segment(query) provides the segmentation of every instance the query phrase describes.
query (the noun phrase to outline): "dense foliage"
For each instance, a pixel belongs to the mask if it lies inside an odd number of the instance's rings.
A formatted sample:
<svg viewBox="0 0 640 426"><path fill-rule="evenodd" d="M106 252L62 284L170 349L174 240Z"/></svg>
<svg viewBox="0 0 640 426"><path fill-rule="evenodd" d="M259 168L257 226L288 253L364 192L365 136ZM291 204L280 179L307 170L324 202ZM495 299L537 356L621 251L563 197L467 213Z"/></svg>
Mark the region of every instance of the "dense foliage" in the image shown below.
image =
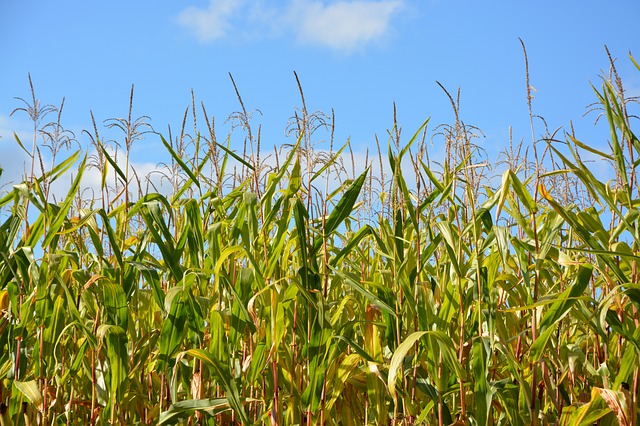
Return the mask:
<svg viewBox="0 0 640 426"><path fill-rule="evenodd" d="M34 95L19 110L28 114L34 125L32 150L16 137L33 161L24 181L10 187L0 201L0 403L0 424L304 424L471 424L475 425L568 424L637 425L640 341L640 188L637 181L640 142L631 129L630 103L614 70L595 91L603 117L610 127L609 151L585 145L575 134L546 134L526 147L510 144L502 157L503 171L494 179L470 128L458 118L458 102L451 97L456 120L433 131L447 149L439 163L428 157L427 123L406 141L395 124L387 148L358 172L350 147L318 149L313 132L324 128L331 135L332 117L308 113L304 100L290 127L297 143L266 156L260 150L260 139L239 96L241 111L232 117L245 136L241 153L218 141L205 109L188 108L195 130L165 137L151 133L145 116L108 120L106 126L123 133L119 146L102 139L95 123L88 135L92 145L60 160L74 145L74 135L43 117L62 108L42 107ZM146 133L163 144L171 160L157 168L155 181L138 175L130 164L130 147ZM603 183L580 154L610 163L614 178ZM65 179L72 182L56 197L55 183ZM83 182L89 172L100 177L93 187Z"/></svg>

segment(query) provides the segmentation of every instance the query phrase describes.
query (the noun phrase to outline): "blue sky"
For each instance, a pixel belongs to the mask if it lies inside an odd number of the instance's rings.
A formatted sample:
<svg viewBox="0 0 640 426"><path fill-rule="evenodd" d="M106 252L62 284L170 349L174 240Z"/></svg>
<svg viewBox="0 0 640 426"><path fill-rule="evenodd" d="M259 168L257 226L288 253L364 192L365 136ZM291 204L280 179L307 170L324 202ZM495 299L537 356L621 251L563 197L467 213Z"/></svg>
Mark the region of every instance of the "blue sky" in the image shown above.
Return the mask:
<svg viewBox="0 0 640 426"><path fill-rule="evenodd" d="M240 109L228 73L232 73L248 110L261 110L254 117L254 126L261 125L263 147L293 142L284 134L288 119L301 104L293 71L300 76L309 110L336 110L336 145L351 138L354 150L375 149L375 134L386 145L387 131L393 124L393 102L397 104L399 121L407 139L427 117L431 117L430 129L454 118L448 101L436 80L453 93L461 87L461 115L465 123L479 127L486 136L478 142L492 155L508 144L508 128L512 126L514 139L530 140L522 51L518 36L527 44L531 85L535 88L534 113L543 116L551 128L566 127L572 119L578 134L587 143L606 145L606 127L593 128L594 115L582 117L594 97L589 84L599 85L599 76L609 68L604 46L608 45L630 94L640 95L640 74L627 58L630 51L640 60L640 1L573 1L363 0L231 0L85 1L1 0L0 5L0 164L5 170L0 186L23 168L12 134L28 135L29 124L24 114L9 114L22 104L13 97L30 98L27 74L31 73L37 96L45 104L58 105L65 96L63 123L85 144L81 129L90 129L90 109L100 125L105 119L126 116L131 85L135 84L134 115L148 115L155 130L166 134L167 125L178 131L193 88L197 102L203 101L218 125L219 137L227 134L226 118ZM162 160L159 138L151 134L135 145L134 161L148 165ZM537 121L537 134L543 133L541 123ZM436 140L433 152L442 151Z"/></svg>

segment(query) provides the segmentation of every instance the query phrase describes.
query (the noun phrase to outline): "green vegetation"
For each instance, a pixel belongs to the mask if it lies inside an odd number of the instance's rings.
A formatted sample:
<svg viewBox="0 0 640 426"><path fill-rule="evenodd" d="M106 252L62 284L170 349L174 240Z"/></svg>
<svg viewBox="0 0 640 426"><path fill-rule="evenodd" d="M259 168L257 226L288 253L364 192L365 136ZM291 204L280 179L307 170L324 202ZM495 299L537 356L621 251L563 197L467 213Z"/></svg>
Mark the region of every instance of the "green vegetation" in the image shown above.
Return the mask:
<svg viewBox="0 0 640 426"><path fill-rule="evenodd" d="M146 134L163 144L171 161L159 168L162 179L146 180L129 166L131 148L150 128L143 117L107 120L107 126L123 133L118 148L101 137L94 120L90 147L73 153L74 135L61 128L59 119L43 126L45 116L63 108L42 107L34 95L23 106L34 124L32 147L15 138L33 159L24 182L14 185L0 198L0 424L272 424L517 425L530 424L587 425L636 425L640 374L640 188L637 181L640 142L631 129L631 112L612 60L612 72L595 91L603 117L610 127L610 153L585 144L574 134L546 134L526 148L512 144L504 151L502 180L492 178L471 129L458 118L458 101L450 96L456 120L433 131L447 149L438 163L429 158L427 122L409 139L403 138L396 122L387 147L378 147L377 157L358 173L349 145L333 149L332 117L308 112L303 98L290 127L297 143L266 156L239 94L241 111L231 117L246 139L242 153L230 150L229 140L220 143L205 108L188 107L179 136ZM616 174L610 182L600 182L580 154L605 160ZM315 144L315 131L324 130L331 136L324 151ZM97 170L100 180L90 191L82 177ZM53 188L62 178L70 182L57 201ZM186 129L188 117L193 117L193 134Z"/></svg>

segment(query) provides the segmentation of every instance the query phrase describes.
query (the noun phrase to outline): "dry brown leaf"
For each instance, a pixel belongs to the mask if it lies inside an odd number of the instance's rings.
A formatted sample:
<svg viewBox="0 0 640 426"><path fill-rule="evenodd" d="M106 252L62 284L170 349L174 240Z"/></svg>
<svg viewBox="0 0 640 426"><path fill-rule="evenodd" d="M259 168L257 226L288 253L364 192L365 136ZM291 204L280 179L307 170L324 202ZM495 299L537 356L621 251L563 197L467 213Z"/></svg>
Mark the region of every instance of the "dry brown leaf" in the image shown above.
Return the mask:
<svg viewBox="0 0 640 426"><path fill-rule="evenodd" d="M621 393L613 391L609 389L599 388L595 388L600 395L605 401L609 407L614 413L618 419L620 426L631 426L628 414L626 411L626 405L621 402L619 396Z"/></svg>
<svg viewBox="0 0 640 426"><path fill-rule="evenodd" d="M201 375L201 371L198 371L194 373L194 374L191 381L191 389L192 397L195 399L201 399L202 397Z"/></svg>

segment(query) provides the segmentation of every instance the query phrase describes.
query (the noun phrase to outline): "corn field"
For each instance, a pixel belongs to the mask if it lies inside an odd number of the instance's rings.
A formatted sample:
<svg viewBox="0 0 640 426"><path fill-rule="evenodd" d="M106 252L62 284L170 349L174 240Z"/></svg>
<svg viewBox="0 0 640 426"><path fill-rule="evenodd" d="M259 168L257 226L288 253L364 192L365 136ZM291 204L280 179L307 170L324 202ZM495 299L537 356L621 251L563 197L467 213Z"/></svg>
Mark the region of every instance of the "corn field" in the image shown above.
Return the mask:
<svg viewBox="0 0 640 426"><path fill-rule="evenodd" d="M349 142L334 147L333 114L309 113L301 90L302 107L296 110L288 129L291 143L268 153L238 93L240 111L230 118L244 142L239 150L217 137L214 119L194 101L186 110L180 135L152 131L147 118L132 116L133 87L128 117L107 120L82 134L90 142L83 148L61 124L62 107L41 106L31 85L31 99L19 99L15 113L28 116L33 124L33 141L15 140L30 155L24 179L4 186L0 201L0 425L190 424L323 425L636 425L640 380L640 190L637 173L640 162L640 141L632 129L634 100L626 97L612 60L612 71L594 88L595 113L610 130L609 140L594 148L572 132L534 136L530 144L509 144L493 169L476 139L479 132L459 118L459 98L446 92L455 116L453 123L430 128L428 121L407 138L394 118L387 142L380 142L361 168L356 166ZM163 145L169 160L157 168L156 179L139 175L130 164L131 147L143 137ZM591 169L585 155L609 165L613 178L604 183ZM429 157L431 139L445 146L444 158ZM82 182L90 171L101 177L93 188ZM106 129L121 135L116 143L100 136ZM320 131L328 135L324 145L316 143ZM65 181L63 195L53 189Z"/></svg>

